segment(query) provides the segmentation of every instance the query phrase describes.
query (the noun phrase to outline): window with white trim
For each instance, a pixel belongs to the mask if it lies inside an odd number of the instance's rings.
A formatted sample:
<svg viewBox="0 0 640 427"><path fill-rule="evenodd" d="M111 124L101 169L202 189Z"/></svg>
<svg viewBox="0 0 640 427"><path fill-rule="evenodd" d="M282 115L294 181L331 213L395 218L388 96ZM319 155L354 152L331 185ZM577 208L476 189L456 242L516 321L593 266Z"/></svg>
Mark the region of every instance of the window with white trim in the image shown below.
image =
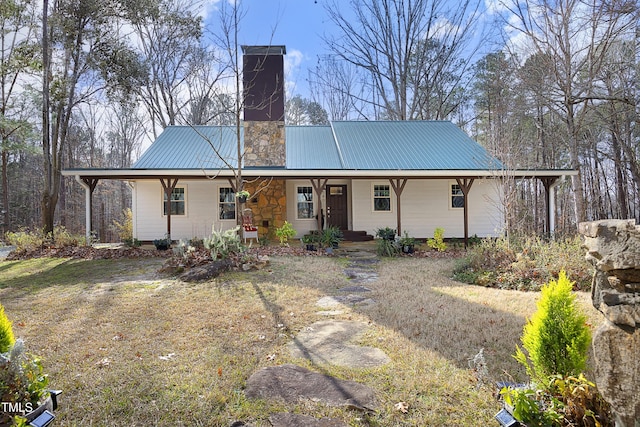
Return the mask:
<svg viewBox="0 0 640 427"><path fill-rule="evenodd" d="M450 208L455 209L459 209L464 208L464 194L459 184L454 184L452 183L450 187L450 198L451 202L450 204Z"/></svg>
<svg viewBox="0 0 640 427"><path fill-rule="evenodd" d="M377 184L373 186L373 211L391 211L390 185L381 184Z"/></svg>
<svg viewBox="0 0 640 427"><path fill-rule="evenodd" d="M172 190L170 197L170 211L171 215L186 215L186 192L184 187L177 187ZM167 193L163 190L163 215L167 216Z"/></svg>
<svg viewBox="0 0 640 427"><path fill-rule="evenodd" d="M236 220L236 198L232 188L228 187L221 187L219 190L219 220Z"/></svg>
<svg viewBox="0 0 640 427"><path fill-rule="evenodd" d="M297 219L312 219L314 210L313 201L313 191L312 187L308 186L298 186L297 189Z"/></svg>

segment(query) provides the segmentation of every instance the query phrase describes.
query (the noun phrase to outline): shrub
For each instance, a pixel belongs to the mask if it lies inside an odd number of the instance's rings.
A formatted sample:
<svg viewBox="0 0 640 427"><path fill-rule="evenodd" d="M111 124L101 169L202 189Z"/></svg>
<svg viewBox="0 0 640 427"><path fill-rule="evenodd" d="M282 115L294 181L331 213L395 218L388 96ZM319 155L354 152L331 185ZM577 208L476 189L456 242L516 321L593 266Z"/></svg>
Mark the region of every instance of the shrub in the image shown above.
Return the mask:
<svg viewBox="0 0 640 427"><path fill-rule="evenodd" d="M523 347L528 352L528 358L519 346L514 356L527 370L528 375L535 381L541 383L547 381L549 377L558 374L562 376L578 375L585 367L590 337L590 330L585 322L587 317L580 313L575 301L575 297L572 293L573 284L568 279L565 272L561 271L557 281L551 280L547 285L543 286L540 299L537 303L537 310L524 327L521 339Z"/></svg>
<svg viewBox="0 0 640 427"><path fill-rule="evenodd" d="M444 240L444 234L445 230L439 227L434 230L434 237L427 240L427 245L431 248L441 252L445 251L447 246Z"/></svg>
<svg viewBox="0 0 640 427"><path fill-rule="evenodd" d="M479 244L469 248L466 257L457 262L454 272L454 277L458 280L468 283L507 289L514 289L528 291L539 291L542 285L558 275L561 270L565 270L575 281L574 290L586 290L590 289L593 267L585 260L584 251L581 246L581 238L577 236L556 240L546 240L539 237L514 236L510 239L502 238L493 238L482 239Z"/></svg>
<svg viewBox="0 0 640 427"><path fill-rule="evenodd" d="M234 254L241 252L244 248L241 241L240 236L238 232L240 227L236 227L225 231L212 229L210 237L204 239L204 246L210 251L212 259L215 261L219 258L225 259Z"/></svg>
<svg viewBox="0 0 640 427"><path fill-rule="evenodd" d="M384 239L376 239L376 252L378 256L389 257L395 257L400 253L400 249L396 242L392 240Z"/></svg>
<svg viewBox="0 0 640 427"><path fill-rule="evenodd" d="M85 237L72 234L62 226L55 226L53 234L54 240L51 235L45 235L40 231L35 232L23 230L16 232L9 232L4 236L8 244L16 246L16 251L21 252L25 252L34 251L45 246L53 245L59 247L77 246L85 243Z"/></svg>
<svg viewBox="0 0 640 427"><path fill-rule="evenodd" d="M279 240L281 245L286 245L289 239L294 238L297 233L296 231L288 221L285 221L282 226L276 229L275 233Z"/></svg>
<svg viewBox="0 0 640 427"><path fill-rule="evenodd" d="M113 226L116 230L121 242L128 246L133 247L140 246L139 240L133 238L133 214L131 209L128 208L123 211L123 218L122 222L118 222L117 220L113 220Z"/></svg>
<svg viewBox="0 0 640 427"><path fill-rule="evenodd" d="M4 308L0 303L0 353L6 353L13 346L15 342L15 338L12 329L12 324L5 313Z"/></svg>

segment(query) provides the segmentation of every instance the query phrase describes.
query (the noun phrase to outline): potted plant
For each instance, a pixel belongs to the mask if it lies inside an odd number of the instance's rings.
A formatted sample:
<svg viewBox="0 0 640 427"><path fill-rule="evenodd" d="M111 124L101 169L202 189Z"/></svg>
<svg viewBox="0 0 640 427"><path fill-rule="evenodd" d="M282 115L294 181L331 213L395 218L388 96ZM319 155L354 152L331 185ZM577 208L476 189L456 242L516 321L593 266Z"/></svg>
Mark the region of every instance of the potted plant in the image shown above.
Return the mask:
<svg viewBox="0 0 640 427"><path fill-rule="evenodd" d="M399 240L399 244L402 249L402 252L405 253L410 254L414 253L416 240L415 238L409 236L407 231L405 231L403 236Z"/></svg>
<svg viewBox="0 0 640 427"><path fill-rule="evenodd" d="M309 251L317 251L316 244L318 241L318 236L315 234L308 234L303 236L301 240L303 244L307 245L306 246L306 250Z"/></svg>
<svg viewBox="0 0 640 427"><path fill-rule="evenodd" d="M389 227L384 227L386 228L380 228L376 230L376 236L381 239L385 240L394 241L396 236L396 230Z"/></svg>
<svg viewBox="0 0 640 427"><path fill-rule="evenodd" d="M152 241L157 250L164 251L164 250L168 250L171 246L171 239L167 236L169 235L165 235L165 237L160 239L156 239Z"/></svg>
<svg viewBox="0 0 640 427"><path fill-rule="evenodd" d="M0 411L0 425L26 425L37 419L39 422L32 425L46 425L55 418L52 412L57 406L57 397L60 391L51 391L47 389L48 383L48 377L45 373L40 359L26 352L23 340L14 338L11 323L4 313L4 309L0 304L0 400L2 404L2 411Z"/></svg>
<svg viewBox="0 0 640 427"><path fill-rule="evenodd" d="M250 196L250 194L249 192L245 190L241 190L236 193L236 197L240 203L245 203Z"/></svg>

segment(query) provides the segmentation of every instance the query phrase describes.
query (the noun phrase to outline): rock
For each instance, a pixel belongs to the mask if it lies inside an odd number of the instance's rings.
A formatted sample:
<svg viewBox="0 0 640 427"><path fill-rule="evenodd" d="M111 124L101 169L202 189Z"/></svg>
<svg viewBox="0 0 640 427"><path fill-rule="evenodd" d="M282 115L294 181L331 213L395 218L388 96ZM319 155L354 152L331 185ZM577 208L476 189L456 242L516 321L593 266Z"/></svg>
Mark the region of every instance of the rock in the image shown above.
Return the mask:
<svg viewBox="0 0 640 427"><path fill-rule="evenodd" d="M636 226L634 220L604 220L579 224L579 230L585 237L586 257L596 268L592 284L592 303L605 316L605 322L596 331L593 337L593 344L596 380L597 386L606 401L610 403L616 420L616 427L640 427L640 327L640 227Z"/></svg>
<svg viewBox="0 0 640 427"><path fill-rule="evenodd" d="M598 389L607 402L611 404L616 417L616 427L636 427L640 421L640 359L639 355L640 343L640 329L626 331L610 322L605 322L596 331L593 337L593 346L595 357L595 372Z"/></svg>
<svg viewBox="0 0 640 427"><path fill-rule="evenodd" d="M326 296L321 298L317 301L316 305L322 308L331 308L338 307L343 305L352 306L365 306L375 304L375 300L358 295L348 294L350 295L332 296Z"/></svg>
<svg viewBox="0 0 640 427"><path fill-rule="evenodd" d="M263 368L254 373L248 380L245 393L248 398L276 399L289 403L296 403L302 400L309 400L335 407L347 407L363 411L375 411L378 406L373 389L365 385L352 381L341 380L334 377L313 372L302 367L290 364L280 366Z"/></svg>
<svg viewBox="0 0 640 427"><path fill-rule="evenodd" d="M302 427L300 426L309 427L347 427L349 426L340 420L332 418L327 418L317 419L310 416L297 414L285 413L271 415L269 419L273 427Z"/></svg>
<svg viewBox="0 0 640 427"><path fill-rule="evenodd" d="M180 280L187 282L205 281L218 276L222 273L227 271L231 268L232 264L231 260L227 259L215 261L203 266L194 268L181 275Z"/></svg>
<svg viewBox="0 0 640 427"><path fill-rule="evenodd" d="M366 368L384 365L391 360L381 349L356 345L350 342L360 337L369 326L362 322L330 320L318 321L299 333L289 345L290 354L294 357L305 358L318 365L327 364L356 368Z"/></svg>
<svg viewBox="0 0 640 427"><path fill-rule="evenodd" d="M342 288L338 290L339 292L354 293L362 293L371 292L371 289L368 288L363 286L348 286Z"/></svg>

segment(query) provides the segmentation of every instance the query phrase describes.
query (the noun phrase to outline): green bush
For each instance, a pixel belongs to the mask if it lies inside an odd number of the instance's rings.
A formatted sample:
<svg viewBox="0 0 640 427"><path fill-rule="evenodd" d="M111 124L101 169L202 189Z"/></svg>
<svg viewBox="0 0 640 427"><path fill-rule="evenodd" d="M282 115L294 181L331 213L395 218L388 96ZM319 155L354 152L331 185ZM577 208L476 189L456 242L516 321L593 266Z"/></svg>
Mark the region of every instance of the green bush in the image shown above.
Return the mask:
<svg viewBox="0 0 640 427"><path fill-rule="evenodd" d="M276 229L275 233L279 240L281 245L285 245L288 244L288 240L296 236L297 232L293 227L292 224L287 221L285 221L282 226Z"/></svg>
<svg viewBox="0 0 640 427"><path fill-rule="evenodd" d="M85 237L72 234L64 226L56 226L52 235L46 235L39 231L29 231L23 230L16 232L8 232L4 235L7 243L16 247L16 251L21 252L27 252L36 250L46 246L65 247L83 245L86 241Z"/></svg>
<svg viewBox="0 0 640 427"><path fill-rule="evenodd" d="M434 229L434 237L427 240L427 245L431 248L441 252L445 251L447 246L444 240L444 234L445 230L439 227Z"/></svg>
<svg viewBox="0 0 640 427"><path fill-rule="evenodd" d="M399 247L394 240L382 239L376 239L376 252L378 256L389 257L394 257L396 256L401 252Z"/></svg>
<svg viewBox="0 0 640 427"><path fill-rule="evenodd" d="M560 375L564 377L581 373L586 364L587 353L591 337L590 330L586 323L586 316L581 314L572 293L573 284L567 277L565 272L561 271L557 281L552 280L546 285L542 287L541 296L537 304L537 310L524 326L521 342L528 355L518 346L514 357L526 368L530 378L539 383L546 383L551 376Z"/></svg>
<svg viewBox="0 0 640 427"><path fill-rule="evenodd" d="M15 339L12 328L12 323L5 314L4 308L0 303L0 353L5 353L15 344Z"/></svg>

